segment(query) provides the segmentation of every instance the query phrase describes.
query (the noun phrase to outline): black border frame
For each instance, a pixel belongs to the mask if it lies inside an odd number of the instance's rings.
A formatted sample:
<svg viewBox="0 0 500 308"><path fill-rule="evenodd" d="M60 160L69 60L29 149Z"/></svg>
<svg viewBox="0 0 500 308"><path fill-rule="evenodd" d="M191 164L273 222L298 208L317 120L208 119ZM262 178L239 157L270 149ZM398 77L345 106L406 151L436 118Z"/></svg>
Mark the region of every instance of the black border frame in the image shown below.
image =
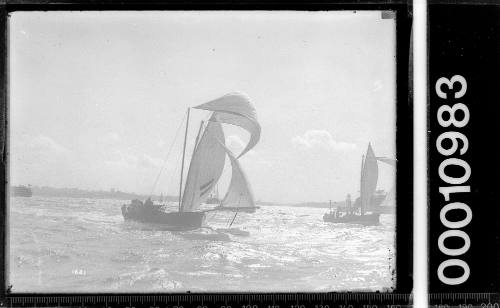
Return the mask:
<svg viewBox="0 0 500 308"><path fill-rule="evenodd" d="M0 138L0 181L4 182L0 189L0 245L3 249L0 255L0 305L12 303L8 300L17 297L27 297L48 298L58 296L98 296L102 297L115 296L133 296L126 293L73 294L62 293L10 293L8 282L8 238L8 212L7 208L8 196L8 134L9 130L8 111L8 16L10 12L19 11L94 10L293 10L316 11L321 10L391 10L396 12L396 154L398 161L396 177L397 190L396 223L396 267L395 272L396 288L391 291L393 295L406 295L412 292L413 242L413 92L412 88L413 78L411 51L412 46L411 39L412 11L411 0L360 1L355 0L331 1L318 0L290 1L265 1L221 0L210 3L199 1L176 0L172 1L161 0L129 1L97 0L0 0L0 119L1 123ZM141 293L132 295L137 296L159 295L159 293ZM292 293L264 293L269 295L284 296ZM210 296L210 293L193 293L192 296ZM166 293L166 295L175 295L184 296L191 293ZM377 294L349 292L348 294ZM235 293L225 293L234 297ZM328 295L333 293L313 293ZM249 295L257 293L240 293ZM394 302L394 298L386 302Z"/></svg>

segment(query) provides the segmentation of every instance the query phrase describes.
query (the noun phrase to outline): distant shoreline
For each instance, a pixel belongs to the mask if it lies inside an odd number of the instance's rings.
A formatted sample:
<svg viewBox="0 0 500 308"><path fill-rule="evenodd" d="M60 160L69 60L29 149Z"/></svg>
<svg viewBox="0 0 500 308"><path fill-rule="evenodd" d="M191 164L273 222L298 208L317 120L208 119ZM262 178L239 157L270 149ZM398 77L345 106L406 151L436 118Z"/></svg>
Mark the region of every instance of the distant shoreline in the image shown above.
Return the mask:
<svg viewBox="0 0 500 308"><path fill-rule="evenodd" d="M159 201L162 197L164 201L175 201L179 198L175 196L171 196L151 195L151 196L139 194L124 192L118 190L112 189L108 191L99 190L97 191L78 189L80 188L56 188L44 186L30 186L33 196L60 197L86 198L93 199L105 199L128 200L137 199L144 200L150 197L155 201Z"/></svg>
<svg viewBox="0 0 500 308"><path fill-rule="evenodd" d="M257 201L256 203L257 205L268 206L288 206L297 207L318 208L329 208L330 206L329 202L313 202L291 203L279 203L263 202ZM340 206L341 207L345 205L345 201L342 201L338 202L332 202L332 208L338 207Z"/></svg>
<svg viewBox="0 0 500 308"><path fill-rule="evenodd" d="M150 197L154 201L166 201L173 202L178 201L178 196L171 196L151 195L151 196L140 194L119 191L119 190L112 189L108 191L100 190L87 190L76 188L57 188L45 186L30 186L33 196L52 197L86 198L93 199L104 199L127 200L139 199L140 200L145 200ZM257 200L256 204L260 206L289 206L298 207L321 208L329 208L329 202L312 202L290 203L276 203ZM341 201L339 202L332 202L332 207L344 206L345 201Z"/></svg>

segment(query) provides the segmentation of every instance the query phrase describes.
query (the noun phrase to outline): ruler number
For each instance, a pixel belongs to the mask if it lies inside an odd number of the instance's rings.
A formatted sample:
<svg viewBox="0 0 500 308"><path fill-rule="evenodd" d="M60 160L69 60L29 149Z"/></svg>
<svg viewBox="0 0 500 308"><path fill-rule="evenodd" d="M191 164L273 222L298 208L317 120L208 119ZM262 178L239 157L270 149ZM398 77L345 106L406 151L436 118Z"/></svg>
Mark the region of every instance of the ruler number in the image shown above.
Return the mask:
<svg viewBox="0 0 500 308"><path fill-rule="evenodd" d="M484 308L499 308L500 306L498 303L481 303L481 307Z"/></svg>

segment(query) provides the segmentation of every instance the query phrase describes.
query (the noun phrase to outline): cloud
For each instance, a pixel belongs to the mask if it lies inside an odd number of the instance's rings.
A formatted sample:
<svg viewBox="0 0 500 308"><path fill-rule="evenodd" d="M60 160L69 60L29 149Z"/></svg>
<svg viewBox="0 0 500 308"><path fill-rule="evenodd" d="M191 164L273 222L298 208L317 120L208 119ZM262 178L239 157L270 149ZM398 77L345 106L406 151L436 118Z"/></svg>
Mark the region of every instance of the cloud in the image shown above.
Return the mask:
<svg viewBox="0 0 500 308"><path fill-rule="evenodd" d="M294 146L301 148L311 149L315 148L319 148L336 151L348 151L356 149L356 144L340 141L336 141L328 131L324 130L307 130L304 134L293 137L291 141Z"/></svg>
<svg viewBox="0 0 500 308"><path fill-rule="evenodd" d="M226 139L226 145L230 151L231 150L235 155L239 155L239 153L246 147L247 143L244 142L239 136L235 135L229 135ZM244 156L253 155L256 153L254 150L251 150L244 155Z"/></svg>
<svg viewBox="0 0 500 308"><path fill-rule="evenodd" d="M162 148L166 145L166 142L161 138L159 138L157 142L157 147Z"/></svg>
<svg viewBox="0 0 500 308"><path fill-rule="evenodd" d="M45 153L50 154L64 154L70 152L69 149L58 143L51 138L47 136L40 135L33 137L28 137L22 138L25 140L19 140L19 145L27 150Z"/></svg>
<svg viewBox="0 0 500 308"><path fill-rule="evenodd" d="M103 138L106 143L111 144L117 143L121 139L119 134L115 132L110 132L106 134L105 134Z"/></svg>
<svg viewBox="0 0 500 308"><path fill-rule="evenodd" d="M240 151L244 149L245 145L245 144L241 139L239 136L233 135L231 135L227 137L226 141L226 145L229 149L234 150Z"/></svg>
<svg viewBox="0 0 500 308"><path fill-rule="evenodd" d="M146 154L136 155L118 150L112 151L112 158L105 161L109 165L122 168L147 169L160 169L164 164L164 160L159 158L152 157Z"/></svg>
<svg viewBox="0 0 500 308"><path fill-rule="evenodd" d="M141 167L149 168L153 168L157 169L161 168L164 164L164 160L159 158L155 158L150 156L146 154L142 154L138 161L138 165Z"/></svg>
<svg viewBox="0 0 500 308"><path fill-rule="evenodd" d="M375 92L376 92L382 89L383 88L383 84L381 80L376 80L375 82L374 80L373 87L372 91Z"/></svg>

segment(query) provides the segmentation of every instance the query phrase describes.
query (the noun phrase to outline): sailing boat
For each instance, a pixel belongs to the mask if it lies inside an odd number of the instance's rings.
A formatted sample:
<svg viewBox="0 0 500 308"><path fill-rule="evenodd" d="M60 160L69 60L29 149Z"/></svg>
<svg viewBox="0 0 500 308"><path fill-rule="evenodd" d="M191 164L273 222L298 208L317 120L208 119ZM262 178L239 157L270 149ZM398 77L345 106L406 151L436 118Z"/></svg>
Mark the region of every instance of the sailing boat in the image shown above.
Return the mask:
<svg viewBox="0 0 500 308"><path fill-rule="evenodd" d="M132 201L130 205L122 205L122 213L125 219L129 219L144 222L161 224L175 229L190 230L199 228L204 224L205 212L222 209L228 209L236 211L255 208L254 197L248 181L238 159L253 148L258 142L260 138L261 127L257 120L256 111L250 100L245 96L239 93L231 93L222 97L192 108L211 111L209 120L200 124L184 188L182 188L187 135L189 124L189 107L187 113L187 119L182 158L179 189L178 211L173 212L164 212L160 207L155 205L149 200L142 204L137 200ZM226 155L231 160L232 176L227 193L216 209L200 210L200 206L207 200L220 178L225 164ZM237 156L225 146L225 138L222 123L239 126L250 133L250 138L248 144Z"/></svg>
<svg viewBox="0 0 500 308"><path fill-rule="evenodd" d="M337 208L337 210L333 212L327 213L322 217L325 222L339 223L353 223L367 225L375 225L379 223L379 217L380 213L373 212L371 209L372 198L375 192L378 179L378 169L377 158L374 153L370 143L369 143L366 155L362 157L359 205L359 209L350 206L350 199L348 195L348 202L346 202L346 207L342 208Z"/></svg>
<svg viewBox="0 0 500 308"><path fill-rule="evenodd" d="M208 199L206 201L207 204L219 204L221 200L219 198L218 186L216 184L215 191L210 194Z"/></svg>

